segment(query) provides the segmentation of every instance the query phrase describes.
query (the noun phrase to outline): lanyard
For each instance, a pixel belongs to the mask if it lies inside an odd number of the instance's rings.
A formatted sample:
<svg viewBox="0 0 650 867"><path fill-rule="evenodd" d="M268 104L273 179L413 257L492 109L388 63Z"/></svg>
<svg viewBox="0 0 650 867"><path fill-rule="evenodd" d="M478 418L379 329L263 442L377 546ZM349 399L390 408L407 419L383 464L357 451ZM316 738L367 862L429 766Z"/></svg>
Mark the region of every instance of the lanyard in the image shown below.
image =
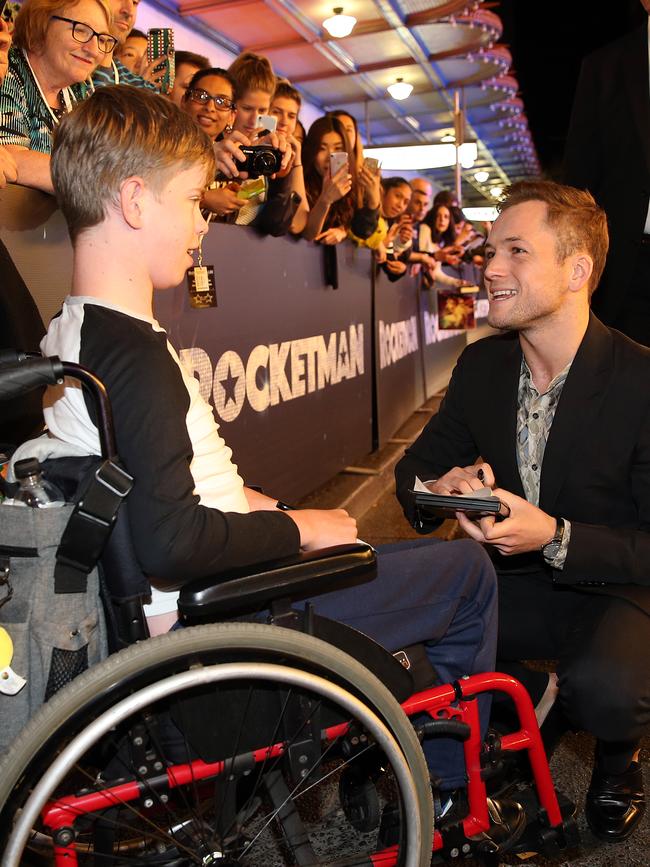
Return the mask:
<svg viewBox="0 0 650 867"><path fill-rule="evenodd" d="M48 111L55 126L59 123L59 119L54 112L45 97L39 81L32 67L26 52L23 50L22 52L42 100ZM63 98L66 113L72 111L73 103L77 101L69 87L64 87L61 91ZM91 83L91 90L94 90Z"/></svg>
<svg viewBox="0 0 650 867"><path fill-rule="evenodd" d="M115 85L119 85L120 83L120 75L114 60L111 60L111 63L113 71L114 81Z"/></svg>

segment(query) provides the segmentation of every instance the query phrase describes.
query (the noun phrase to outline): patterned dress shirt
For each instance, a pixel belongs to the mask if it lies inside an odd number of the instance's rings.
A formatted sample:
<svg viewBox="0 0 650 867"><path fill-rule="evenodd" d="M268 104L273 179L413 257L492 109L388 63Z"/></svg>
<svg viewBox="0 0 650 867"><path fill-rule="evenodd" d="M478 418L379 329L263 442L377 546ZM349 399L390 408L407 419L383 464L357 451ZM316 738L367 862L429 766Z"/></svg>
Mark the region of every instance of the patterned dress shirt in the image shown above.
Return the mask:
<svg viewBox="0 0 650 867"><path fill-rule="evenodd" d="M517 430L517 463L526 499L534 505L539 506L540 484L541 472L546 445L558 403L571 366L572 361L553 379L543 394L538 392L533 382L530 370L524 357L522 356L518 393ZM562 569L566 559L571 531L570 522L565 519L565 529L561 547L554 559L548 563L555 569Z"/></svg>
<svg viewBox="0 0 650 867"><path fill-rule="evenodd" d="M97 67L91 76L95 87L109 86L119 84L130 85L149 89L158 92L159 88L151 82L147 81L140 76L132 72L118 60L114 59L111 66L107 67Z"/></svg>

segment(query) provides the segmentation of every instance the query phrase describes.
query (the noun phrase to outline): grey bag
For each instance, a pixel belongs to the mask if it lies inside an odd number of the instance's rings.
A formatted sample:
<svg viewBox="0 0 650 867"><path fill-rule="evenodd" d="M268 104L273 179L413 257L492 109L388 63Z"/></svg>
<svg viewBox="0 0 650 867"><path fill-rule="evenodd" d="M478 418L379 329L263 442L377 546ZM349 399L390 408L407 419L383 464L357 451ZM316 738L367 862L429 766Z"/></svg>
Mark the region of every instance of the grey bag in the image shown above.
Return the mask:
<svg viewBox="0 0 650 867"><path fill-rule="evenodd" d="M57 549L74 508L73 503L42 509L0 504L0 624L9 634L14 646L11 669L28 682L16 695L3 694L0 674L0 750L4 751L44 701L88 667L108 656L105 618L99 592L99 579L96 566L89 574L84 592L55 593L54 582Z"/></svg>

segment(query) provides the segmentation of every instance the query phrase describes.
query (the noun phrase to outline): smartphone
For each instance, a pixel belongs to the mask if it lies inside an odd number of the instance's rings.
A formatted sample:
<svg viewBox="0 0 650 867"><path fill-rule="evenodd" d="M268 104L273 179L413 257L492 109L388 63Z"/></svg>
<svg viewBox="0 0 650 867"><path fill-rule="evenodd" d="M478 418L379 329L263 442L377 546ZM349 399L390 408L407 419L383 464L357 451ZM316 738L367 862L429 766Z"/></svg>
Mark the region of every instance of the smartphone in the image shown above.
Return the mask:
<svg viewBox="0 0 650 867"><path fill-rule="evenodd" d="M256 125L257 128L263 130L261 134L262 136L267 133L275 132L277 127L277 117L269 115L261 114L257 116Z"/></svg>
<svg viewBox="0 0 650 867"><path fill-rule="evenodd" d="M345 152L335 152L330 155L330 169L332 178L343 166L348 165L348 154Z"/></svg>
<svg viewBox="0 0 650 867"><path fill-rule="evenodd" d="M174 39L172 28L154 28L147 31L147 56L149 64L158 57L165 58L156 68L156 72L165 68L164 75L160 82L160 91L167 94L173 89L175 74Z"/></svg>
<svg viewBox="0 0 650 867"><path fill-rule="evenodd" d="M380 163L378 159L370 157L365 157L363 161L363 165L368 169L374 173L378 172L380 168Z"/></svg>

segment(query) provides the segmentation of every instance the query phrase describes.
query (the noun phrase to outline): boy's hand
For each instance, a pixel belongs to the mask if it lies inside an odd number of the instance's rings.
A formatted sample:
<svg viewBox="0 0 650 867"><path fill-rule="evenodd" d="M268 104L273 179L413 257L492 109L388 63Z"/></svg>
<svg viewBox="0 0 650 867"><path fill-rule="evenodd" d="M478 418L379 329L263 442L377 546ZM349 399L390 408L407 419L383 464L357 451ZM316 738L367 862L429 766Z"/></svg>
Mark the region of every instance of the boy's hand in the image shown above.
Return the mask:
<svg viewBox="0 0 650 867"><path fill-rule="evenodd" d="M314 550L342 544L351 544L357 541L357 529L356 520L343 510L337 509L335 510L294 510L285 513L296 523L300 532L300 539L301 547L305 550Z"/></svg>

